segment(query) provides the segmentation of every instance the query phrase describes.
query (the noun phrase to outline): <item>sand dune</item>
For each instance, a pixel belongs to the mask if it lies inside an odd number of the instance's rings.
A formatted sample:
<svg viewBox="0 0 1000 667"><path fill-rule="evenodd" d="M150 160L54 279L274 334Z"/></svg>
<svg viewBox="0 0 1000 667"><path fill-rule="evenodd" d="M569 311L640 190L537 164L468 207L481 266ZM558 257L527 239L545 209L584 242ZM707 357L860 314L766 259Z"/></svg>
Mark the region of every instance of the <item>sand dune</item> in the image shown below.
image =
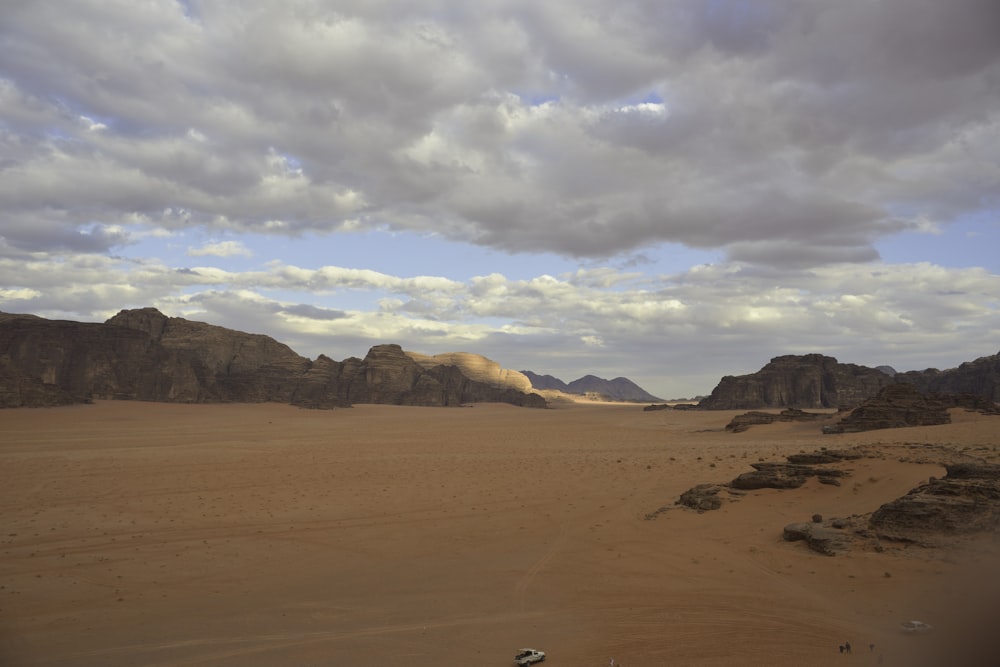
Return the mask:
<svg viewBox="0 0 1000 667"><path fill-rule="evenodd" d="M553 667L618 664L628 667L663 665L842 665L837 645L851 641L853 664L901 664L957 632L949 606L977 565L994 566L995 549L984 540L964 543L955 552L900 548L826 558L780 538L785 523L871 511L942 470L927 443L991 460L1000 458L1000 418L958 412L952 425L835 436L820 436L817 424L774 424L735 434L722 431L732 412L645 412L633 405L580 404L533 411L499 404L450 409L365 406L333 411L305 411L282 405L179 405L101 401L89 406L1 411L0 662L5 665L510 665L515 649L528 645L545 650ZM673 508L646 519L695 483L729 481L755 461L825 446L844 447L877 443L883 456L843 464L854 472L839 488L812 481L797 491L758 490L707 514ZM935 637L902 637L897 625L913 617L939 626Z"/></svg>

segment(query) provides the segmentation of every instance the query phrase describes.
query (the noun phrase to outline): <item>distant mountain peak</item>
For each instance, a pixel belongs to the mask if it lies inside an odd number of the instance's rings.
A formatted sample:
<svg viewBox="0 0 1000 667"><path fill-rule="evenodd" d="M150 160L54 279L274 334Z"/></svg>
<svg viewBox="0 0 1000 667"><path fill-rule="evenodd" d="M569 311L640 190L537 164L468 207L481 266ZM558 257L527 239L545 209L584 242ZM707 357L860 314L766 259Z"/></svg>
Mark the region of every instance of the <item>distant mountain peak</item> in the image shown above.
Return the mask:
<svg viewBox="0 0 1000 667"><path fill-rule="evenodd" d="M523 369L521 373L529 379L534 389L543 390L555 390L578 395L597 394L614 401L640 402L651 402L663 400L647 392L634 382L624 377L617 377L612 380L604 379L591 374L586 375L567 384L558 378L550 375L541 375Z"/></svg>

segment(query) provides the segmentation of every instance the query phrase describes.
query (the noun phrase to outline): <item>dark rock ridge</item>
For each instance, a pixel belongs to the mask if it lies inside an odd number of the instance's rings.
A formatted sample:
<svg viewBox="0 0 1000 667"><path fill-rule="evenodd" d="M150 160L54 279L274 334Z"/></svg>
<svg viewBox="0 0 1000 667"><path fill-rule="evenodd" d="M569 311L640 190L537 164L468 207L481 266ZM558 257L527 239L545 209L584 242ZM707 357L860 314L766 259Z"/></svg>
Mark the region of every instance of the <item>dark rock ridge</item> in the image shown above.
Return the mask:
<svg viewBox="0 0 1000 667"><path fill-rule="evenodd" d="M892 377L878 370L858 365L839 363L835 358L817 354L777 356L759 371L750 375L724 377L709 396L699 403L699 409L759 409L792 407L809 409L854 407L894 381Z"/></svg>
<svg viewBox="0 0 1000 667"><path fill-rule="evenodd" d="M951 394L969 394L980 397L994 403L1000 403L1000 353L991 356L981 357L973 361L963 363L957 368L943 371L932 369L895 374L895 381L915 385L922 393Z"/></svg>
<svg viewBox="0 0 1000 667"><path fill-rule="evenodd" d="M539 375L529 371L519 371L528 378L533 388L541 390L555 390L570 394L587 395L598 395L609 400L632 402L645 402L662 400L647 392L629 379L624 377L619 377L609 380L590 375L582 377L567 384L561 380L550 375Z"/></svg>
<svg viewBox="0 0 1000 667"><path fill-rule="evenodd" d="M171 402L279 402L313 408L343 407L356 403L445 406L474 402L503 402L532 407L545 407L543 397L470 379L456 365L421 366L397 345L373 346L364 359L351 358L338 362L322 355L313 362L268 336L239 332L214 325L166 316L153 308L122 311L103 324L50 320L28 315L0 314L0 407L59 405L96 399L124 399Z"/></svg>
<svg viewBox="0 0 1000 667"><path fill-rule="evenodd" d="M933 478L912 490L906 495L883 505L871 515L870 524L880 538L919 543L932 543L939 537L1000 529L1000 465L983 463L963 463L946 464L946 475L942 478Z"/></svg>
<svg viewBox="0 0 1000 667"><path fill-rule="evenodd" d="M943 478L932 477L903 496L884 504L873 512L829 519L814 513L811 522L798 522L786 525L783 530L783 538L788 541L804 541L810 549L826 555L835 555L856 546L883 552L886 542L899 542L929 547L950 545L961 536L1000 531L1000 464L985 462L943 447L907 443L905 451L922 451L930 457L916 462L933 463L945 466L946 474ZM720 508L724 502L722 491L738 496L742 489L773 488L798 488L810 475L839 485L838 477L848 476L851 471L823 466L869 457L885 458L883 447L862 447L849 450L826 450L789 455L786 462L762 462L752 465L754 472L742 474L728 484L698 484L682 494L675 504L702 512ZM646 516L652 518L670 508L664 507Z"/></svg>
<svg viewBox="0 0 1000 667"><path fill-rule="evenodd" d="M778 413L752 411L736 416L726 425L725 429L734 433L744 432L754 425L763 425L778 422L810 422L828 418L830 414L807 412L794 408L788 408Z"/></svg>
<svg viewBox="0 0 1000 667"><path fill-rule="evenodd" d="M666 410L670 409L677 410L695 410L698 406L693 403L679 403L673 404L661 403L659 404L652 404L644 407L643 410L647 412Z"/></svg>
<svg viewBox="0 0 1000 667"><path fill-rule="evenodd" d="M785 462L760 462L751 464L753 471L741 474L727 484L706 483L697 485L682 494L675 504L700 511L715 510L721 507L723 499L720 494L724 489L731 496L737 496L746 491L765 488L788 489L801 487L810 477L815 477L822 483L840 486L839 479L850 475L850 471L839 468L825 467L825 464L836 464L861 458L861 454L847 450L824 450L816 452L788 455Z"/></svg>
<svg viewBox="0 0 1000 667"><path fill-rule="evenodd" d="M817 477L821 482L835 485L839 485L837 478L846 476L848 472L834 468L823 468L804 464L772 462L761 462L750 464L754 471L741 474L729 483L732 488L747 490L766 488L782 489L797 488L803 485L809 477Z"/></svg>
<svg viewBox="0 0 1000 667"><path fill-rule="evenodd" d="M884 388L874 397L870 398L837 423L823 427L823 433L847 433L881 429L946 424L952 422L948 409L959 407L991 414L1000 413L996 404L972 394L952 395L922 394L915 385L908 384L894 384Z"/></svg>
<svg viewBox="0 0 1000 667"><path fill-rule="evenodd" d="M841 363L833 358L817 354L777 356L759 371L748 375L723 377L710 396L699 402L699 409L740 409L753 410L784 407L853 409L889 385L899 383L912 385L924 394L959 395L968 394L993 403L1000 403L1000 354L981 358L961 364L958 368L942 371L935 369L899 373L887 365L876 368Z"/></svg>

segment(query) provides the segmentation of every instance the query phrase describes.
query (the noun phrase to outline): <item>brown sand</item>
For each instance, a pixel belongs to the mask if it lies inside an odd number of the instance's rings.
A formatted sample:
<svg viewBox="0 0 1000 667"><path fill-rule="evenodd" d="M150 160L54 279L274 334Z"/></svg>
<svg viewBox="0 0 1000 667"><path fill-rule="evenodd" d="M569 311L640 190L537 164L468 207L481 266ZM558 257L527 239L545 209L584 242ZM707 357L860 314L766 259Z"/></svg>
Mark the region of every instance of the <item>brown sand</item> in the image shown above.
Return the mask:
<svg viewBox="0 0 1000 667"><path fill-rule="evenodd" d="M822 437L816 424L774 424L734 435L721 430L735 412L643 412L639 406L583 404L542 411L495 405L450 409L363 406L337 411L305 411L282 405L180 405L103 401L89 406L0 411L0 665L510 665L515 650L525 645L547 651L552 667L681 665L843 665L837 646L850 640L855 664L898 664L927 638L901 636L898 623L914 617L947 629L941 602L977 559L992 564L987 546L973 543L954 553L894 547L883 553L856 551L830 559L780 539L783 525L819 513L829 517L868 512L942 470L939 465L915 463L923 450L905 443L941 443L993 461L1000 446L1000 418L955 412L955 425ZM646 519L695 483L728 481L759 459L776 459L787 453L882 442L886 457L850 462L854 474L838 487L811 482L796 491L758 490L714 513L671 509Z"/></svg>

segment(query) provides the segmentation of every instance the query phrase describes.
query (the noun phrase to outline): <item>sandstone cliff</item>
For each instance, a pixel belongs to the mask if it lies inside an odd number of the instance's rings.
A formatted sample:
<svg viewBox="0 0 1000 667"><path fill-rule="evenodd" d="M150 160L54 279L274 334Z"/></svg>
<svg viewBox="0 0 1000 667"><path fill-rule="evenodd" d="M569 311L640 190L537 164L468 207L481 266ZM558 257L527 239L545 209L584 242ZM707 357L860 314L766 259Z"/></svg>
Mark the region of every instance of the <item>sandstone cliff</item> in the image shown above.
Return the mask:
<svg viewBox="0 0 1000 667"><path fill-rule="evenodd" d="M499 364L481 355L462 352L447 353L430 356L412 352L405 352L409 356L421 366L426 369L441 365L458 367L466 377L472 380L500 388L510 388L525 393L530 393L532 389L532 382L523 374L517 371L502 368Z"/></svg>
<svg viewBox="0 0 1000 667"><path fill-rule="evenodd" d="M339 363L322 355L313 362L270 337L167 316L152 308L121 311L103 324L48 320L28 315L0 314L0 407L56 405L99 399L125 399L174 402L284 402L306 407L327 408L360 403L381 403L443 406L492 401L544 408L542 397L469 379L457 366L418 364L397 345L374 346L364 360L351 358Z"/></svg>
<svg viewBox="0 0 1000 667"><path fill-rule="evenodd" d="M922 392L911 384L900 383L886 386L875 396L868 399L837 422L823 427L823 433L845 433L892 428L939 425L952 422L949 409L960 408L985 414L1000 414L1000 408L996 403L972 394L954 394L946 395Z"/></svg>
<svg viewBox="0 0 1000 667"><path fill-rule="evenodd" d="M705 409L754 409L791 407L802 408L843 408L854 407L893 382L893 378L878 370L858 365L839 363L835 358L817 354L777 356L759 371L748 375L723 377L710 396L699 402L699 407Z"/></svg>
<svg viewBox="0 0 1000 667"><path fill-rule="evenodd" d="M961 364L958 368L942 371L935 369L900 373L895 376L895 381L915 385L922 393L951 394L971 394L996 403L1000 403L1000 353Z"/></svg>

